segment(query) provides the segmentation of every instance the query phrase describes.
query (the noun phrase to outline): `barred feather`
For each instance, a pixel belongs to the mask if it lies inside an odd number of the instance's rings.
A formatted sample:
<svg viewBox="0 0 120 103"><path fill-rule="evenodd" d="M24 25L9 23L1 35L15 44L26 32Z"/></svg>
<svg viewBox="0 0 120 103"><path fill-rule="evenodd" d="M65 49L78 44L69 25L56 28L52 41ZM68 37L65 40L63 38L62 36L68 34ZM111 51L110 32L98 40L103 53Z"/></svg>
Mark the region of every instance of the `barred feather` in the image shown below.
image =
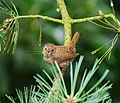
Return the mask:
<svg viewBox="0 0 120 103"><path fill-rule="evenodd" d="M69 45L69 49L73 51L74 49L75 51L75 46L79 38L79 34L80 33L76 32L73 37Z"/></svg>

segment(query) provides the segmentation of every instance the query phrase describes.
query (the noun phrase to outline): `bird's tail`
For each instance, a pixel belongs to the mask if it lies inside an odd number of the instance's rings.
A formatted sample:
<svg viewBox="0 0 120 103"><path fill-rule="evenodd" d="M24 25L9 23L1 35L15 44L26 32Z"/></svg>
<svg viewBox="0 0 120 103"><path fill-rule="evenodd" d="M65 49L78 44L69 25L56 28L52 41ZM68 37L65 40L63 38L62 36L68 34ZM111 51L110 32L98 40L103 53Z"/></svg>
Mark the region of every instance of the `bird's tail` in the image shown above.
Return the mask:
<svg viewBox="0 0 120 103"><path fill-rule="evenodd" d="M69 48L70 50L74 50L75 48L75 46L78 40L80 35L78 34L80 33L76 32L73 37L70 43Z"/></svg>

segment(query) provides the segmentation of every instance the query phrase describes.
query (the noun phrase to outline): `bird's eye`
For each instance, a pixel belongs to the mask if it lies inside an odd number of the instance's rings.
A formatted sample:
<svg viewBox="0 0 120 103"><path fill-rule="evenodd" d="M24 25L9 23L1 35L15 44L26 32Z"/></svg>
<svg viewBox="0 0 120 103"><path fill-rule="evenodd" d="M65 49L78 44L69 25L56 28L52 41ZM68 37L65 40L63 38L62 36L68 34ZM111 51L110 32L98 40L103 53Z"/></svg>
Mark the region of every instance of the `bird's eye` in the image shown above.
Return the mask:
<svg viewBox="0 0 120 103"><path fill-rule="evenodd" d="M47 50L47 48L44 49Z"/></svg>
<svg viewBox="0 0 120 103"><path fill-rule="evenodd" d="M52 52L54 52L54 49L52 49Z"/></svg>

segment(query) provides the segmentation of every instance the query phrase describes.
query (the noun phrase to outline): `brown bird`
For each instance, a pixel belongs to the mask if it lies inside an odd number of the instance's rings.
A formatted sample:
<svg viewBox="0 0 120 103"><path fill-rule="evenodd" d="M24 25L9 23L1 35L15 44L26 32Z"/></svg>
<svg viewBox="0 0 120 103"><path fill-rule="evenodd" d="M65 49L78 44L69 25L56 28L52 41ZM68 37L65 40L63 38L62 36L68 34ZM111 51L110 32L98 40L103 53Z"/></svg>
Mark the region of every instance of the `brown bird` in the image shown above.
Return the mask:
<svg viewBox="0 0 120 103"><path fill-rule="evenodd" d="M43 50L42 54L43 52L43 57L46 62L50 64L54 64L54 61L56 61L61 69L61 70L66 69L70 62L74 60L75 57L79 55L79 53L76 53L76 49L75 46L79 38L79 34L80 33L76 32L73 37L68 47L67 46L63 46L55 45L52 43L48 43L44 46Z"/></svg>

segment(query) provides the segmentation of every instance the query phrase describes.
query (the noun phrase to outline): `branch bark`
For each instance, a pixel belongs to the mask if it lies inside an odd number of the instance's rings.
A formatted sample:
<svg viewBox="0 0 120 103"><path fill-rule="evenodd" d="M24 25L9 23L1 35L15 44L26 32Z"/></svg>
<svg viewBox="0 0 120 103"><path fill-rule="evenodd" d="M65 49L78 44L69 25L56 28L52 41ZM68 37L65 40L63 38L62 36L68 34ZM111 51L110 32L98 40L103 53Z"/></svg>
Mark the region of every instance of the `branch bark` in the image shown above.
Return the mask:
<svg viewBox="0 0 120 103"><path fill-rule="evenodd" d="M71 25L72 21L71 23L72 19L70 17L65 4L64 0L57 0L57 5L58 5L61 12L62 19L64 27L64 45L68 46L69 42L70 44L71 36L71 32L72 28L71 30Z"/></svg>
<svg viewBox="0 0 120 103"><path fill-rule="evenodd" d="M50 21L59 23L63 24L62 20L53 18L47 16L37 15L26 15L22 16L17 16L12 19L17 19L30 18L39 18Z"/></svg>

